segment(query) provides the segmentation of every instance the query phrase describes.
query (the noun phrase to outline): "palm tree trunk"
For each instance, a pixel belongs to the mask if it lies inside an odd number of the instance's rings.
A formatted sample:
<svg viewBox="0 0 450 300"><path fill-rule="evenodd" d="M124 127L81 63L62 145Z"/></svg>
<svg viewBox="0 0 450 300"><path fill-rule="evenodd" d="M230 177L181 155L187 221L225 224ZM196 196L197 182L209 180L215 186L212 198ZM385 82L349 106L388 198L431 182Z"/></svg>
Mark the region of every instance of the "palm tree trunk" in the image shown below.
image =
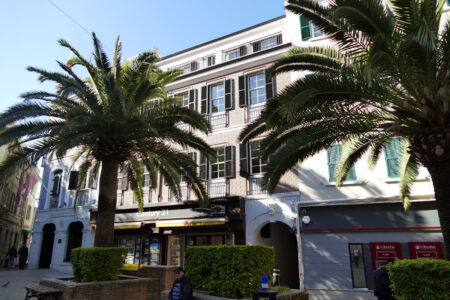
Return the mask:
<svg viewBox="0 0 450 300"><path fill-rule="evenodd" d="M114 219L116 206L117 190L118 161L114 160L103 160L99 186L99 191L98 212L96 224L96 229L94 246L99 247L110 247L114 246Z"/></svg>
<svg viewBox="0 0 450 300"><path fill-rule="evenodd" d="M434 166L428 166L428 169L432 178L433 182L434 189L438 213L445 246L445 251L446 259L449 260L450 258L450 184L449 180L450 168L450 162L441 162L438 164L434 164Z"/></svg>

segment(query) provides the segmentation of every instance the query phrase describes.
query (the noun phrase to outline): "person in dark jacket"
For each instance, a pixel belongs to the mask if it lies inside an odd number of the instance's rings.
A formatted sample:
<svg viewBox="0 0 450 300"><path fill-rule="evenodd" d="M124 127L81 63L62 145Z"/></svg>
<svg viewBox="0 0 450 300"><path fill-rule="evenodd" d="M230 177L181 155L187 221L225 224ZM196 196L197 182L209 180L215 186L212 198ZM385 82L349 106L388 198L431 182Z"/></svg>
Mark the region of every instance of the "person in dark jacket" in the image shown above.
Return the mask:
<svg viewBox="0 0 450 300"><path fill-rule="evenodd" d="M19 269L24 269L28 256L28 249L24 243L19 250L18 252L19 256Z"/></svg>
<svg viewBox="0 0 450 300"><path fill-rule="evenodd" d="M176 278L174 282L168 297L168 300L193 300L193 289L191 284L189 280L186 276L184 276L185 273L183 268L178 266L175 270Z"/></svg>
<svg viewBox="0 0 450 300"><path fill-rule="evenodd" d="M380 265L378 270L374 271L374 273L376 284L374 292L374 295L380 300L392 300L396 299L393 296L392 291L390 287L391 282L390 281L388 272L386 268L387 263L393 261L385 261L380 264Z"/></svg>
<svg viewBox="0 0 450 300"><path fill-rule="evenodd" d="M8 258L7 263L7 268L12 268L14 264L14 261L17 256L17 250L13 245L9 250L7 254Z"/></svg>

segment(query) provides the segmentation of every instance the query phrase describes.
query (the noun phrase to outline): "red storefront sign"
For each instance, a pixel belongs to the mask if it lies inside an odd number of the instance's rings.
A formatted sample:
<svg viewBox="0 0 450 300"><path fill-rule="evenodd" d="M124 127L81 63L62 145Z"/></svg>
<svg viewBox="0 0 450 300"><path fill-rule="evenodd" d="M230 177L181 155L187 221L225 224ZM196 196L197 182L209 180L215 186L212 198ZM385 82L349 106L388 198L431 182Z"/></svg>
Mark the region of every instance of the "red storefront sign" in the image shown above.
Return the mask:
<svg viewBox="0 0 450 300"><path fill-rule="evenodd" d="M425 258L444 259L442 249L442 244L439 242L409 242L410 257L413 259L418 258Z"/></svg>
<svg viewBox="0 0 450 300"><path fill-rule="evenodd" d="M377 269L381 262L385 261L390 258L394 259L397 258L402 258L400 247L400 243L396 242L371 242L370 244L372 263L372 267L374 270Z"/></svg>

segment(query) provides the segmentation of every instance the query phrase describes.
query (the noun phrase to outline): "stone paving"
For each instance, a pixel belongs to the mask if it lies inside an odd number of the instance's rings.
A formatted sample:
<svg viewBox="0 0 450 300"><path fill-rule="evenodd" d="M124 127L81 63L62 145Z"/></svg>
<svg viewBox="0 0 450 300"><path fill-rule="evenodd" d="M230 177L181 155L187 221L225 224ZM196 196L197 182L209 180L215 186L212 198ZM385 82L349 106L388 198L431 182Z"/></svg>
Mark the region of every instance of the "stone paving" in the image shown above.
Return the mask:
<svg viewBox="0 0 450 300"><path fill-rule="evenodd" d="M72 274L63 273L49 269L34 269L30 270L26 269L24 270L0 268L0 300L23 300L26 294L25 285L38 284L41 279L44 278L67 277ZM376 299L371 291L339 291L317 290L309 290L310 296L310 300L371 300Z"/></svg>
<svg viewBox="0 0 450 300"><path fill-rule="evenodd" d="M44 278L66 277L71 275L48 269L40 269L26 270L28 269L20 270L17 268L12 269L0 268L0 300L24 300L26 293L25 286L32 284L38 284L41 279Z"/></svg>

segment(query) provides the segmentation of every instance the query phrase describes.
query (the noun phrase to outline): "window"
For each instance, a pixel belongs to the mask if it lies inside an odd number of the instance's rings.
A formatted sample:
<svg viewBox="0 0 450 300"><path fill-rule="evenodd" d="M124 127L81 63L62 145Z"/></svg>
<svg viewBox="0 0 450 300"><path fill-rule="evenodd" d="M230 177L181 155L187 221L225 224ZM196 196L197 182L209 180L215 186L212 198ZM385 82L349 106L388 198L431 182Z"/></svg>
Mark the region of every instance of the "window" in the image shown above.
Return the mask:
<svg viewBox="0 0 450 300"><path fill-rule="evenodd" d="M149 171L146 165L144 163L143 165L143 187L149 187L150 185L150 176Z"/></svg>
<svg viewBox="0 0 450 300"><path fill-rule="evenodd" d="M353 288L367 288L366 277L365 264L364 257L363 244L348 244L351 270Z"/></svg>
<svg viewBox="0 0 450 300"><path fill-rule="evenodd" d="M225 60L227 61L235 59L239 57L240 56L240 52L238 47L237 49L234 49L225 53Z"/></svg>
<svg viewBox="0 0 450 300"><path fill-rule="evenodd" d="M207 67L209 67L215 65L215 55L212 55L205 58L205 63Z"/></svg>
<svg viewBox="0 0 450 300"><path fill-rule="evenodd" d="M196 61L195 61L188 64L184 65L181 66L180 69L183 73L184 74L191 72L196 71L198 67L198 65Z"/></svg>
<svg viewBox="0 0 450 300"><path fill-rule="evenodd" d="M302 41L304 41L309 40L309 39L318 37L323 36L323 32L322 32L315 26L314 26L310 20L302 16L300 16L300 25Z"/></svg>
<svg viewBox="0 0 450 300"><path fill-rule="evenodd" d="M200 176L201 180L206 181L210 179L227 178L235 178L235 169L234 165L235 157L235 146L223 146L221 147L215 148L217 159L214 161L208 161L207 157L200 153L200 164L199 162L200 170Z"/></svg>
<svg viewBox="0 0 450 300"><path fill-rule="evenodd" d="M400 142L398 138L393 138L388 141L388 142L384 144L384 149L387 168L388 177L391 178L398 178L399 176L399 164L400 146Z"/></svg>
<svg viewBox="0 0 450 300"><path fill-rule="evenodd" d="M262 161L260 157L260 141L254 141L249 144L250 164L251 175L252 174L257 174L264 173L265 166L267 165L267 161Z"/></svg>
<svg viewBox="0 0 450 300"><path fill-rule="evenodd" d="M58 196L60 192L61 182L62 174L62 170L56 170L55 172L54 170L53 184L51 192L52 197L53 196Z"/></svg>
<svg viewBox="0 0 450 300"><path fill-rule="evenodd" d="M225 95L224 84L216 84L218 85L211 86L211 112L214 113L225 111Z"/></svg>
<svg viewBox="0 0 450 300"><path fill-rule="evenodd" d="M216 160L215 162L211 162L211 179L224 178L225 176L225 151L224 147L222 147L216 149Z"/></svg>
<svg viewBox="0 0 450 300"><path fill-rule="evenodd" d="M188 107L189 105L189 94L190 93L186 92L179 95L179 96L182 100L181 105L184 107Z"/></svg>
<svg viewBox="0 0 450 300"><path fill-rule="evenodd" d="M339 160L341 152L341 145L339 144L335 144L330 146L327 150L328 163L329 175L329 182L335 182L336 180L334 176L334 174L335 168ZM350 169L344 181L355 181L356 179L355 166L353 165Z"/></svg>
<svg viewBox="0 0 450 300"><path fill-rule="evenodd" d="M261 42L261 50L262 50L266 49L271 48L277 45L277 37L276 36L269 38L262 41Z"/></svg>
<svg viewBox="0 0 450 300"><path fill-rule="evenodd" d="M127 179L126 169L121 166L120 166L118 171L117 182L117 190L119 190L123 191L128 189L128 177Z"/></svg>
<svg viewBox="0 0 450 300"><path fill-rule="evenodd" d="M256 74L250 75L248 77L249 96L249 101L251 105L262 103L265 103L266 99L265 88L265 78L264 73L260 73Z"/></svg>
<svg viewBox="0 0 450 300"><path fill-rule="evenodd" d="M186 153L194 162L196 165L197 161L197 153L195 152L188 152L190 153ZM180 182L187 182L186 174L182 173L180 175Z"/></svg>
<svg viewBox="0 0 450 300"><path fill-rule="evenodd" d="M247 53L247 46L243 45L238 48L233 49L225 52L225 61L228 61L233 60L242 56L245 56Z"/></svg>
<svg viewBox="0 0 450 300"><path fill-rule="evenodd" d="M254 105L267 102L265 101L272 98L275 96L276 84L276 78L271 76L266 72L260 72L247 75L243 75L239 77L239 107L245 107L249 105Z"/></svg>
<svg viewBox="0 0 450 300"><path fill-rule="evenodd" d="M26 220L29 220L30 219L31 211L31 205L28 205L27 208L26 216Z"/></svg>

